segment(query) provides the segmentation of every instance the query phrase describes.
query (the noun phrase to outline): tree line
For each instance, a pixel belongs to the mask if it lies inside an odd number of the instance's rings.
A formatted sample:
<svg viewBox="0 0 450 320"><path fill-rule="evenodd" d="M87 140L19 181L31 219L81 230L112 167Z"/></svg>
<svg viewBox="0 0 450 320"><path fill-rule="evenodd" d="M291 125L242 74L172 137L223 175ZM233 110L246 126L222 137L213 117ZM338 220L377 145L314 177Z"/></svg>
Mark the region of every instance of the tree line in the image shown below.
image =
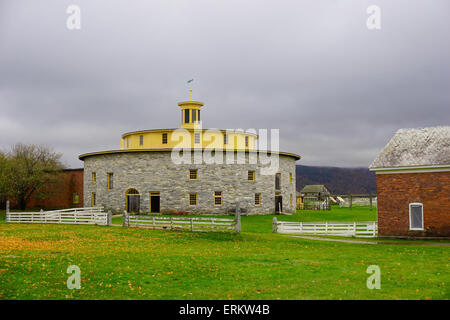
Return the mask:
<svg viewBox="0 0 450 320"><path fill-rule="evenodd" d="M40 197L45 197L45 191L47 186L58 181L61 170L65 168L61 160L62 154L54 152L51 148L41 145L29 145L18 143L13 146L7 151L0 151L0 203L4 204L7 200L11 200L20 210L25 210L28 202L33 196Z"/></svg>

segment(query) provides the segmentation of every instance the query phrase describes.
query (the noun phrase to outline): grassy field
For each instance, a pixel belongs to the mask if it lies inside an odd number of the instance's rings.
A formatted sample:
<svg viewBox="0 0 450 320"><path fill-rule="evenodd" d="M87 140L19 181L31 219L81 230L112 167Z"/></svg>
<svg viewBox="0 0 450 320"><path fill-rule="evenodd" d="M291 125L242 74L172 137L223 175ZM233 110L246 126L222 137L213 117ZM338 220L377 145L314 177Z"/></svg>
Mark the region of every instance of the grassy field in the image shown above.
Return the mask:
<svg viewBox="0 0 450 320"><path fill-rule="evenodd" d="M339 243L293 238L271 233L271 223L273 216L251 216L242 218L242 234L231 234L172 232L97 226L45 225L13 225L4 223L4 211L0 213L0 299L448 299L450 295L448 287L449 277L449 248L407 244L402 242L394 245L372 245ZM299 212L291 216L276 216L281 220L312 221L368 221L376 219L376 213L365 208L342 209L334 208L331 212L311 211ZM370 290L366 288L367 266L376 264L381 268L381 290ZM69 290L66 286L68 275L65 271L69 265L78 265L81 270L81 290Z"/></svg>

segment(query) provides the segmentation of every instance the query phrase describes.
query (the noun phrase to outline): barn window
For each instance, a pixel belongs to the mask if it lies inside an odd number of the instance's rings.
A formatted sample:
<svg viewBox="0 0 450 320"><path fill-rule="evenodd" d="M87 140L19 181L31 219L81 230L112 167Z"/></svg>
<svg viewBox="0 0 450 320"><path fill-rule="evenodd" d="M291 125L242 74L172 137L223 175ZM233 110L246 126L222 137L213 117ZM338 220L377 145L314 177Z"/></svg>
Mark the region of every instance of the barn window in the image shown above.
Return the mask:
<svg viewBox="0 0 450 320"><path fill-rule="evenodd" d="M113 173L107 173L107 189L109 190L113 189Z"/></svg>
<svg viewBox="0 0 450 320"><path fill-rule="evenodd" d="M248 173L248 181L254 181L255 179L255 171L249 170Z"/></svg>
<svg viewBox="0 0 450 320"><path fill-rule="evenodd" d="M255 193L255 206L260 206L261 204L261 193Z"/></svg>
<svg viewBox="0 0 450 320"><path fill-rule="evenodd" d="M96 173L94 172L92 172L92 182L96 182Z"/></svg>
<svg viewBox="0 0 450 320"><path fill-rule="evenodd" d="M163 133L162 136L162 144L167 144L168 138L167 133Z"/></svg>
<svg viewBox="0 0 450 320"><path fill-rule="evenodd" d="M194 108L192 111L192 121L193 123L197 122L197 112Z"/></svg>
<svg viewBox="0 0 450 320"><path fill-rule="evenodd" d="M278 172L275 176L275 189L279 190L280 188L281 190L281 174L279 173Z"/></svg>
<svg viewBox="0 0 450 320"><path fill-rule="evenodd" d="M214 204L217 206L222 206L222 191L215 191L214 194Z"/></svg>
<svg viewBox="0 0 450 320"><path fill-rule="evenodd" d="M73 193L73 204L78 204L79 202L79 197L78 193Z"/></svg>
<svg viewBox="0 0 450 320"><path fill-rule="evenodd" d="M189 193L189 205L194 206L198 205L197 204L197 193Z"/></svg>
<svg viewBox="0 0 450 320"><path fill-rule="evenodd" d="M189 111L190 111L189 109L185 109L185 119L184 119L185 121L183 122L188 123L190 122Z"/></svg>
<svg viewBox="0 0 450 320"><path fill-rule="evenodd" d="M96 193L94 192L92 192L91 202L91 206L94 207L96 206Z"/></svg>
<svg viewBox="0 0 450 320"><path fill-rule="evenodd" d="M247 136L245 136L245 147L248 147L249 145L249 137Z"/></svg>
<svg viewBox="0 0 450 320"><path fill-rule="evenodd" d="M292 184L292 173L289 173L290 184Z"/></svg>
<svg viewBox="0 0 450 320"><path fill-rule="evenodd" d="M140 135L140 141L139 142L140 146L143 146L144 136L142 135Z"/></svg>
<svg viewBox="0 0 450 320"><path fill-rule="evenodd" d="M224 137L224 143L225 145L228 144L228 136L225 132Z"/></svg>
<svg viewBox="0 0 450 320"><path fill-rule="evenodd" d="M423 204L421 203L410 203L409 206L410 226L410 230L422 230L424 229L423 222Z"/></svg>
<svg viewBox="0 0 450 320"><path fill-rule="evenodd" d="M292 206L293 201L293 197L291 193L290 195L290 205Z"/></svg>
<svg viewBox="0 0 450 320"><path fill-rule="evenodd" d="M189 180L198 180L198 169L190 169L189 172Z"/></svg>
<svg viewBox="0 0 450 320"><path fill-rule="evenodd" d="M196 111L198 112L198 117L197 121L200 122L200 110Z"/></svg>

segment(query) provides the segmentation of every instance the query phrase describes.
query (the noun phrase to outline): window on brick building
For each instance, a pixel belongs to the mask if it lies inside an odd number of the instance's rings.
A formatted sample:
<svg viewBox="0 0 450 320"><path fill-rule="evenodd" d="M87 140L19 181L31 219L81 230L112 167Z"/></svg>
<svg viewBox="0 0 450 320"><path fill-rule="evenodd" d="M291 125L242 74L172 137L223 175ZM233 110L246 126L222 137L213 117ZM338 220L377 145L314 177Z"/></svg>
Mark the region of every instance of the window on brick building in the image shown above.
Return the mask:
<svg viewBox="0 0 450 320"><path fill-rule="evenodd" d="M424 229L423 220L423 204L421 203L410 203L409 206L409 212L410 230L422 230Z"/></svg>

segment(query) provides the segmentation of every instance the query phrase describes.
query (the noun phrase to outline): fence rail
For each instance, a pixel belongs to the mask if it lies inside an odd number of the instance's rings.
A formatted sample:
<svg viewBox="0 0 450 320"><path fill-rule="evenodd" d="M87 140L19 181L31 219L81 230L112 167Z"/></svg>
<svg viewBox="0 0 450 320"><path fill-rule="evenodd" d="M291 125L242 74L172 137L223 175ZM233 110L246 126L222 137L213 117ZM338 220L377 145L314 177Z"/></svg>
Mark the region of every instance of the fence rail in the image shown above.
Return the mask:
<svg viewBox="0 0 450 320"><path fill-rule="evenodd" d="M377 222L373 221L369 222L300 222L278 221L275 217L273 220L273 232L277 233L286 234L328 235L362 237L376 237L378 229Z"/></svg>
<svg viewBox="0 0 450 320"><path fill-rule="evenodd" d="M124 212L124 226L130 227L145 228L163 230L181 230L199 232L239 232L237 226L238 224L236 219L218 218L205 218L197 217L193 218L183 217L166 217L146 216L130 215L126 212Z"/></svg>
<svg viewBox="0 0 450 320"><path fill-rule="evenodd" d="M86 224L107 225L111 225L111 213L105 212L102 207L92 207L90 208L77 208L60 210L33 212L11 212L7 209L6 216L6 223L33 223L68 224Z"/></svg>

